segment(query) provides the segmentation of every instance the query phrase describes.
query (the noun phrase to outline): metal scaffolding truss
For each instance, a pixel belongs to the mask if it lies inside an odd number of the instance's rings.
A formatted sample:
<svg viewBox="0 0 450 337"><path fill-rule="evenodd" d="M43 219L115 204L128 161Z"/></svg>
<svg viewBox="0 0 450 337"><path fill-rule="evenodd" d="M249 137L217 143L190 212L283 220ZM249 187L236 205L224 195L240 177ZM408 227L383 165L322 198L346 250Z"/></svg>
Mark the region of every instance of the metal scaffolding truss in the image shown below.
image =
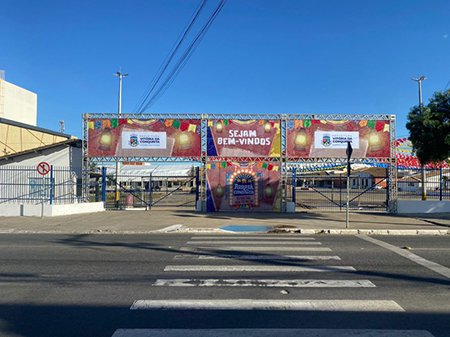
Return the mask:
<svg viewBox="0 0 450 337"><path fill-rule="evenodd" d="M138 162L196 162L201 164L200 177L200 189L199 193L201 210L206 211L206 190L207 186L206 171L206 165L217 161L238 162L272 162L280 164L280 181L283 212L286 208L288 187L287 185L289 172L296 168L300 168L306 164L330 164L330 168L346 162L344 158L307 158L289 157L287 151L287 138L290 122L297 120L317 120L338 121L351 120L355 121L366 120L379 120L390 121L390 157L384 158L352 158L351 163L357 163L373 165L382 165L388 169L388 208L390 212L396 212L397 206L397 182L395 134L395 115L385 114L277 114L270 113L252 114L237 114L215 113L206 114L198 113L122 113L121 119L139 119L143 120L160 119L193 119L200 120L201 148L200 157L144 157L140 156L126 157L88 157L88 119L113 119L118 118L117 113L84 113L83 118L83 144L82 148L83 160L83 196L86 201L89 195L89 174L93 167L100 163L113 163L117 161ZM280 134L281 138L280 149L280 157L229 157L207 156L207 132L209 120L262 120L275 120L280 122Z"/></svg>

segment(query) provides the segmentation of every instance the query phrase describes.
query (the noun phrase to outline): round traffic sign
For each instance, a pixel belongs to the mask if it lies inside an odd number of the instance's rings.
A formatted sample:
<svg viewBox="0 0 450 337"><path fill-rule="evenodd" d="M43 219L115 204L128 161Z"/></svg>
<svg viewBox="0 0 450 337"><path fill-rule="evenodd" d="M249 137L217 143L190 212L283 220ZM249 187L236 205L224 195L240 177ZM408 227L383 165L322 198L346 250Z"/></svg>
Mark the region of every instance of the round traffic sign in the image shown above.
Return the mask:
<svg viewBox="0 0 450 337"><path fill-rule="evenodd" d="M40 162L37 166L37 172L42 175L47 175L50 171L50 165L46 162Z"/></svg>

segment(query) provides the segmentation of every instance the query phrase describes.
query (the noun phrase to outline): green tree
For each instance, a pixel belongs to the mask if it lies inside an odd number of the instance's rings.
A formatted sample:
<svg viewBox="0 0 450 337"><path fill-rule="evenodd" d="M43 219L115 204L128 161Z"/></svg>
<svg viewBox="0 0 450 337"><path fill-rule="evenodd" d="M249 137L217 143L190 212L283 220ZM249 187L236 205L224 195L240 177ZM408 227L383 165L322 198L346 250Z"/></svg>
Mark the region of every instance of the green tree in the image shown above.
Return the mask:
<svg viewBox="0 0 450 337"><path fill-rule="evenodd" d="M450 90L443 92L436 92L430 100L428 105L424 106L421 114L419 106L414 106L410 111L408 115L408 121L406 126L410 133L410 138L415 152L422 165L430 163L437 163L446 160L450 157Z"/></svg>

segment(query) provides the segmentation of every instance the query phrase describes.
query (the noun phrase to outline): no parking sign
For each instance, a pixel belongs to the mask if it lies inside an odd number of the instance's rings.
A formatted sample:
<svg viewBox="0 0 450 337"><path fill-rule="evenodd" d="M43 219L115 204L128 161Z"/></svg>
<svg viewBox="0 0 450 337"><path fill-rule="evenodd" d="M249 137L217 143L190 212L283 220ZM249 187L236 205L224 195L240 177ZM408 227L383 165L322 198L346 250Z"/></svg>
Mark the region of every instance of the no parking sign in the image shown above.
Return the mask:
<svg viewBox="0 0 450 337"><path fill-rule="evenodd" d="M42 175L47 175L50 171L50 165L46 162L40 162L37 166L37 172Z"/></svg>

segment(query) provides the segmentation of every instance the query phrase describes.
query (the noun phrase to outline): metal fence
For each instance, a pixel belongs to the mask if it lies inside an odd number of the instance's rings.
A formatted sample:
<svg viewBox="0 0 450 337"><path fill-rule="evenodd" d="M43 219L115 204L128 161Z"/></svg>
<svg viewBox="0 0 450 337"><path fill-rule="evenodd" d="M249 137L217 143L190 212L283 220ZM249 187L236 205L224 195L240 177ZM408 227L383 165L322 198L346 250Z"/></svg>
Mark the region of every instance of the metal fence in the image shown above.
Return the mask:
<svg viewBox="0 0 450 337"><path fill-rule="evenodd" d="M80 201L81 195L81 174L75 170L65 167L51 167L49 172L44 175L38 173L35 166L11 166L0 167L0 203L23 203L38 204L42 203L57 204L61 204L72 203Z"/></svg>
<svg viewBox="0 0 450 337"><path fill-rule="evenodd" d="M345 211L347 187L347 178L345 174L336 175L307 173L299 175L294 179L288 179L288 201L292 201L296 204L297 211L318 209L329 211ZM351 210L368 211L386 211L388 201L387 184L387 180L385 176L376 177L368 176L350 175L349 206Z"/></svg>
<svg viewBox="0 0 450 337"><path fill-rule="evenodd" d="M425 187L428 200L450 200L450 168L439 168L437 169L425 169ZM398 199L421 199L422 191L422 184L421 169L398 169Z"/></svg>

